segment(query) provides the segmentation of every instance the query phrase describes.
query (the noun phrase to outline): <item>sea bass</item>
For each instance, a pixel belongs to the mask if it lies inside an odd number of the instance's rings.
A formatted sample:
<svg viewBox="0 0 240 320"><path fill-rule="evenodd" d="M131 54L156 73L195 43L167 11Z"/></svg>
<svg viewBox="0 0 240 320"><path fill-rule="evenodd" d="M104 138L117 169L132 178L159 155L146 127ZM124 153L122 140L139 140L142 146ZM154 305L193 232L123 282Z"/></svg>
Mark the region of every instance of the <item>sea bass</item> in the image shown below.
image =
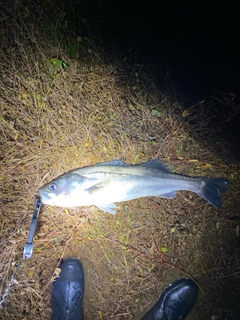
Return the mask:
<svg viewBox="0 0 240 320"><path fill-rule="evenodd" d="M101 163L95 165L74 170L61 176L39 189L40 198L44 204L53 205L61 207L68 207L87 206L94 205L103 210L114 215L117 207L114 202L122 202L142 197L155 196L172 199L176 196L176 191L183 190L191 191L199 195L219 209L222 205L220 193L226 191L229 183L227 179L222 178L192 177L182 175L171 172L169 168L159 160L151 160L142 164L132 165L125 163L120 159L109 162Z"/></svg>

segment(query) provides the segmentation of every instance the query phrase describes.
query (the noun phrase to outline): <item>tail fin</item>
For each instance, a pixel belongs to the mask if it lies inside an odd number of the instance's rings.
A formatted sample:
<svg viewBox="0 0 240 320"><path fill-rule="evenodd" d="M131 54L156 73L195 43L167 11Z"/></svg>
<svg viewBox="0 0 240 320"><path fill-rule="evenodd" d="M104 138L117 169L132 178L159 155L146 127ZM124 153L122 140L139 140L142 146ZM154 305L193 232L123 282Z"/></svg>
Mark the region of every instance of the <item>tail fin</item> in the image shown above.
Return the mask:
<svg viewBox="0 0 240 320"><path fill-rule="evenodd" d="M222 178L210 178L202 177L202 181L203 181L199 195L216 207L219 208L222 206L222 202L220 192L224 192L227 190L229 183L230 182L226 179Z"/></svg>

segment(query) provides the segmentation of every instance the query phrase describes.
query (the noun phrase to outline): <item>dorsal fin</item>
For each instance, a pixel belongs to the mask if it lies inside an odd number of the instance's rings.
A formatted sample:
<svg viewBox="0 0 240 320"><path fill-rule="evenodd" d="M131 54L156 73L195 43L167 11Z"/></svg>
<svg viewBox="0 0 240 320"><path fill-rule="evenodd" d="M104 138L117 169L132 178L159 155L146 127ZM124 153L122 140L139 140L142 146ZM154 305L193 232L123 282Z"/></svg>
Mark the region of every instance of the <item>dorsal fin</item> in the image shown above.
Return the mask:
<svg viewBox="0 0 240 320"><path fill-rule="evenodd" d="M162 162L159 160L151 160L145 163L139 165L141 166L153 168L160 169L162 171L167 172L171 172L167 165Z"/></svg>
<svg viewBox="0 0 240 320"><path fill-rule="evenodd" d="M171 172L167 165L162 162L159 160L151 160L145 163L139 164L134 165L125 163L121 160L123 159L118 159L109 162L105 162L96 164L96 166L140 166L152 168L158 169L165 172Z"/></svg>

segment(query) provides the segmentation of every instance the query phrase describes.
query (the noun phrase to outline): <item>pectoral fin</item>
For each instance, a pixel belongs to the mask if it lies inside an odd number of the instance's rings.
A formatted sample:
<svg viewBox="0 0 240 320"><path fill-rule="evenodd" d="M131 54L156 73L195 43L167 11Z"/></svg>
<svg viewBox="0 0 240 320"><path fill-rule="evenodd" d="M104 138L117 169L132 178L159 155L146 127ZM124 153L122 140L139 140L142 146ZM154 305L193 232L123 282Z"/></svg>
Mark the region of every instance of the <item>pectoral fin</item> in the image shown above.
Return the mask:
<svg viewBox="0 0 240 320"><path fill-rule="evenodd" d="M89 194L94 194L96 192L104 188L105 187L111 182L110 179L106 179L108 180L104 180L95 184L92 186L86 189L85 191L91 193Z"/></svg>
<svg viewBox="0 0 240 320"><path fill-rule="evenodd" d="M106 204L96 204L96 205L98 208L111 214L116 214L116 213L113 209L119 208L113 203L108 203Z"/></svg>
<svg viewBox="0 0 240 320"><path fill-rule="evenodd" d="M167 198L171 199L176 197L176 192L175 191L171 191L173 192L169 192L164 194L159 195L159 197L163 198Z"/></svg>

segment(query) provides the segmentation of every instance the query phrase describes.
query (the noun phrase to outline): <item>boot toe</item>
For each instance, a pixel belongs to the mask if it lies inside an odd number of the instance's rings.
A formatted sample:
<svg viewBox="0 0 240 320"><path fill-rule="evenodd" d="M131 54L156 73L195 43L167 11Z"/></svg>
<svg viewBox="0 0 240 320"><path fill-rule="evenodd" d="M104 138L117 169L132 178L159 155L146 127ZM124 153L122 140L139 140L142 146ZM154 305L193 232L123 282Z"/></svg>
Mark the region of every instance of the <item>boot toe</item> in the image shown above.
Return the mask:
<svg viewBox="0 0 240 320"><path fill-rule="evenodd" d="M143 319L144 320L179 320L179 319L183 320L189 314L195 303L197 299L198 293L198 287L194 281L188 278L181 278L172 283L162 294L159 299L156 303Z"/></svg>
<svg viewBox="0 0 240 320"><path fill-rule="evenodd" d="M61 270L60 276L53 282L52 289L52 308L53 310L51 320L73 320L77 319L79 320L83 319L82 303L84 291L84 277L82 264L78 259L68 258L62 262L60 266Z"/></svg>

